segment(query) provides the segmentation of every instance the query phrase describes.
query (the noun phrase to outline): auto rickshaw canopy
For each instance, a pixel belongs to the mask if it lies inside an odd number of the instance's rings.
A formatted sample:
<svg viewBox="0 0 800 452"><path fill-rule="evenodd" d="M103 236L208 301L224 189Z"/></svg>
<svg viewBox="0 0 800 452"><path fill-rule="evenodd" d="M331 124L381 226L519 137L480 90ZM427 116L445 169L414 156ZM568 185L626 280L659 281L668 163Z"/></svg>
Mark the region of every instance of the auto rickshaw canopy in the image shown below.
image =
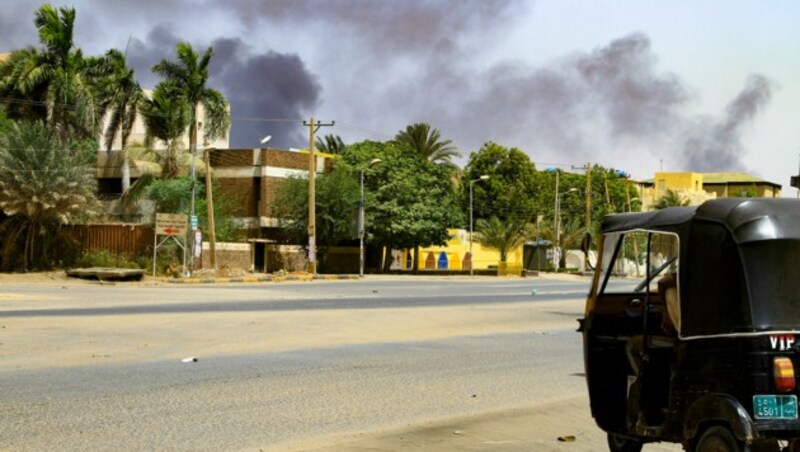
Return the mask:
<svg viewBox="0 0 800 452"><path fill-rule="evenodd" d="M681 337L688 339L699 337L752 334L766 331L785 332L800 331L800 201L791 199L759 198L726 198L707 201L700 206L674 207L652 212L619 214L606 217L601 226L603 234L628 232L637 230L674 233L680 240L679 288L681 310Z"/></svg>

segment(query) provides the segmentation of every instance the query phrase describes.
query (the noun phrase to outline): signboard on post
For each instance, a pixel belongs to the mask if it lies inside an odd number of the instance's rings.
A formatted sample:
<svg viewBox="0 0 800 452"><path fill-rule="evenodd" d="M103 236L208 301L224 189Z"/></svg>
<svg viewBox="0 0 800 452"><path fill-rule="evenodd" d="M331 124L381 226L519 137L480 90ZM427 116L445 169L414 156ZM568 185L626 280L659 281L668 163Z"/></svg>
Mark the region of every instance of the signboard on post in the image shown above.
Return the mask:
<svg viewBox="0 0 800 452"><path fill-rule="evenodd" d="M183 272L185 273L186 266L185 259L187 224L188 216L183 214L178 214L156 213L153 258L153 276L156 277L156 268L158 257L158 248L170 239L174 240L177 244L184 252ZM158 236L166 236L159 243Z"/></svg>
<svg viewBox="0 0 800 452"><path fill-rule="evenodd" d="M155 233L158 235L185 236L187 228L187 215L181 214L176 214L156 213Z"/></svg>

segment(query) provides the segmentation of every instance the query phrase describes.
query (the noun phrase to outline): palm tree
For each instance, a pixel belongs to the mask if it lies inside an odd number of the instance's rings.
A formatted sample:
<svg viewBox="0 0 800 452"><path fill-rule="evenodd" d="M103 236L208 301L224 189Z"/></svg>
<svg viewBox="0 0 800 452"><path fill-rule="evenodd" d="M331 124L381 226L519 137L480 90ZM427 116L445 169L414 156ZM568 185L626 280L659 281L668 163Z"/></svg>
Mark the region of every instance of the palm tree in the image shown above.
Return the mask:
<svg viewBox="0 0 800 452"><path fill-rule="evenodd" d="M46 248L38 243L39 238L51 237L59 225L91 212L96 204L95 193L97 184L93 166L81 155L73 155L61 151L54 131L41 121L32 122L18 121L11 130L0 138L0 209L8 215L0 230L5 236L3 250L3 265L8 268L12 266L12 258L21 259L21 270L27 270L30 264L38 265L46 264Z"/></svg>
<svg viewBox="0 0 800 452"><path fill-rule="evenodd" d="M118 50L113 49L108 51L98 64L99 70L102 74L98 82L98 89L102 104L102 112L109 112L109 117L104 136L104 144L107 150L110 151L117 136L120 136L120 148L123 155L122 160L122 190L124 194L130 187L130 163L127 153L127 141L129 137L139 109L143 105L145 98L144 93L135 78L133 69L127 66L124 54Z"/></svg>
<svg viewBox="0 0 800 452"><path fill-rule="evenodd" d="M174 97L163 84L159 84L153 92L151 98L143 101L141 108L141 112L146 129L145 146L150 148L155 140L159 140L165 144L164 155L155 153L157 162L162 166L161 176L165 178L172 178L177 177L179 170L178 154L182 146L182 136L189 119L189 106L180 98Z"/></svg>
<svg viewBox="0 0 800 452"><path fill-rule="evenodd" d="M202 104L204 111L204 138L210 140L225 136L230 123L230 118L224 96L218 91L206 86L209 78L208 67L210 61L213 56L213 48L209 47L200 58L189 43L182 42L177 45L177 61L163 60L151 68L155 73L165 78L159 85L164 91L182 99L188 108L189 144L191 156L195 156L197 147L198 106Z"/></svg>
<svg viewBox="0 0 800 452"><path fill-rule="evenodd" d="M35 88L25 89L24 95L21 90L26 87L21 86L19 80L29 64L39 55L39 51L32 47L14 50L5 62L0 64L0 96L4 97L9 100L3 105L8 117L15 120L47 120L47 111L43 100L45 95L46 87L39 83Z"/></svg>
<svg viewBox="0 0 800 452"><path fill-rule="evenodd" d="M412 125L407 126L405 130L398 132L394 139L394 142L415 152L422 158L438 164L442 164L453 167L452 158L461 156L450 140L442 140L440 131L434 128L432 129L428 123L417 123Z"/></svg>
<svg viewBox="0 0 800 452"><path fill-rule="evenodd" d="M31 47L13 52L11 57L0 72L0 94L7 96L19 96L24 101L45 107L43 112L41 108L23 108L10 113L45 114L46 121L55 131L62 146L67 149L71 138L93 138L97 132L96 99L87 65L80 49L76 48L73 41L75 9L64 7L57 10L47 3L36 11L34 21L44 48L38 49Z"/></svg>
<svg viewBox="0 0 800 452"><path fill-rule="evenodd" d="M676 191L671 189L667 189L664 195L655 203L654 208L655 210L659 210L664 209L669 207L680 206L688 206L690 201L681 195Z"/></svg>
<svg viewBox="0 0 800 452"><path fill-rule="evenodd" d="M526 226L525 222L512 218L502 220L495 216L488 219L479 219L476 224L476 239L480 244L498 250L501 264L507 262L508 254L513 250L522 245L529 235Z"/></svg>
<svg viewBox="0 0 800 452"><path fill-rule="evenodd" d="M336 135L329 134L324 136L324 140L318 137L315 143L315 147L317 151L322 152L339 155L344 153L346 146L342 140L340 136Z"/></svg>

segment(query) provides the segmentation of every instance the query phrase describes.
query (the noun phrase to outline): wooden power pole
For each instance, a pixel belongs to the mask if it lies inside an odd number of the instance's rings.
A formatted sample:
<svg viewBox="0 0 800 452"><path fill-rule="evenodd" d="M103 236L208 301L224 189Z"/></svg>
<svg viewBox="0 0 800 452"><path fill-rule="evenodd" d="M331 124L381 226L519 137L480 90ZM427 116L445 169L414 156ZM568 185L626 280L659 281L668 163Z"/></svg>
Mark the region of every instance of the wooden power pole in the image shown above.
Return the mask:
<svg viewBox="0 0 800 452"><path fill-rule="evenodd" d="M335 122L325 123L315 123L313 116L308 122L304 121L304 125L309 127L309 209L308 232L309 237L308 248L308 272L313 275L317 273L316 247L315 208L315 189L316 167L315 142L315 133L319 127L326 126L333 126Z"/></svg>
<svg viewBox="0 0 800 452"><path fill-rule="evenodd" d="M212 149L208 147L205 151L205 164L206 168L205 175L206 188L207 208L207 218L210 248L210 256L209 260L211 268L215 270L217 269L216 260L216 243L215 232L214 213L213 202L212 185L211 170L210 157Z"/></svg>

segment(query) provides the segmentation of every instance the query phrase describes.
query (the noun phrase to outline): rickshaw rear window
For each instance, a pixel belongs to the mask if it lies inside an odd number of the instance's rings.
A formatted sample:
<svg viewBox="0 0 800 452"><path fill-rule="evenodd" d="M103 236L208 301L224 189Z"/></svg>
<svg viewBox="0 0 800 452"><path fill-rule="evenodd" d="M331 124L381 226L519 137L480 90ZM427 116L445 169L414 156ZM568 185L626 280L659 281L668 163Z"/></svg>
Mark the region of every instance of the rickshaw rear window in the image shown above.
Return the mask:
<svg viewBox="0 0 800 452"><path fill-rule="evenodd" d="M668 233L636 230L623 233L613 233L605 236L604 251L602 258L603 279L600 293L629 293L642 292L649 290L655 292L659 278L669 273L676 273L678 266L679 242L677 235Z"/></svg>
<svg viewBox="0 0 800 452"><path fill-rule="evenodd" d="M756 242L746 243L741 246L749 288L754 330L793 330L800 329L800 280L800 240L768 240Z"/></svg>

